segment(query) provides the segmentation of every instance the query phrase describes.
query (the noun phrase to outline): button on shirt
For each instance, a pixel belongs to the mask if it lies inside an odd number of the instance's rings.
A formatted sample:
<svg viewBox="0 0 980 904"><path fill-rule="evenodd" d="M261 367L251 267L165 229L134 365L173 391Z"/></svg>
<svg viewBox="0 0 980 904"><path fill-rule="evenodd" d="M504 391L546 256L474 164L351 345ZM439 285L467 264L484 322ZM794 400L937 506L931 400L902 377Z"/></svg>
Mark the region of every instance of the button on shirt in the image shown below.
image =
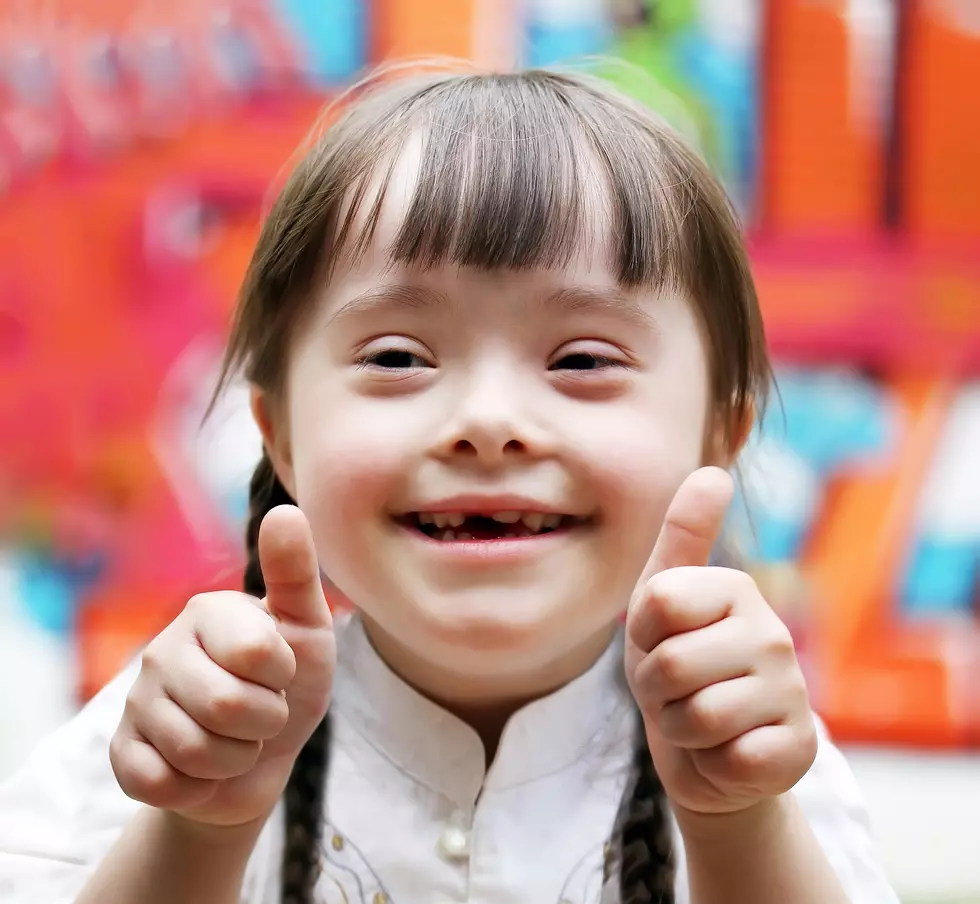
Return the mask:
<svg viewBox="0 0 980 904"><path fill-rule="evenodd" d="M611 834L629 781L636 727L634 707L623 677L620 647L615 643L589 671L559 691L519 710L507 724L489 771L482 742L471 728L414 691L394 675L376 654L356 617L338 621L338 663L331 713L333 726L316 901L373 904L452 904L619 904L618 875L607 876ZM22 771L0 787L0 900L9 904L69 904L140 805L124 797L109 766L108 745L139 667L135 663L102 691L77 717L41 744ZM821 729L819 750L813 767L793 791L854 904L898 904L882 870L859 792L846 762ZM242 892L241 904L279 904L284 825L281 806L268 821L250 859ZM675 827L677 904L689 902L681 838Z"/></svg>

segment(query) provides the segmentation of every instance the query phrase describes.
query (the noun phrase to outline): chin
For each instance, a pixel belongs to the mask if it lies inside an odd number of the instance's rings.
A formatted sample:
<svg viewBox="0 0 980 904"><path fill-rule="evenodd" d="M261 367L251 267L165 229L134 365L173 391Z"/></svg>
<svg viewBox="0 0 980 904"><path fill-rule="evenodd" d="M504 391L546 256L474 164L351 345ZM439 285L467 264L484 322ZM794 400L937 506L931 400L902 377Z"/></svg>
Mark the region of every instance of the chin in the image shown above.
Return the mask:
<svg viewBox="0 0 980 904"><path fill-rule="evenodd" d="M513 588L481 588L427 598L424 605L418 607L418 623L428 636L448 653L454 648L464 654L507 655L519 657L529 665L531 661L544 662L565 652L570 641L575 646L575 638L589 637L590 629L601 630L601 624L590 625L596 618L595 611L590 612L587 600L561 599L548 602L543 592L535 592L533 585L516 594Z"/></svg>

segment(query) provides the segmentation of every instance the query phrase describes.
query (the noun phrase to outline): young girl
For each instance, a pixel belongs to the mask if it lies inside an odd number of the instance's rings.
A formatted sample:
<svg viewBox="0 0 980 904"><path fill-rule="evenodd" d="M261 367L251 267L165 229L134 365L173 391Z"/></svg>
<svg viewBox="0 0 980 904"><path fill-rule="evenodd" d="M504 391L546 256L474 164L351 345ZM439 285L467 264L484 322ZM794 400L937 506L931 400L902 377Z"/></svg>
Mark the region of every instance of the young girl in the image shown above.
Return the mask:
<svg viewBox="0 0 980 904"><path fill-rule="evenodd" d="M196 596L135 665L107 688L0 792L0 900L52 904L397 902L894 904L845 760L814 721L789 635L745 573L708 565L731 495L730 468L763 402L770 373L750 267L725 195L695 156L644 109L584 76L537 71L503 75L432 73L368 79L299 164L267 219L244 286L226 361L226 376L244 367L266 449L252 482L245 592ZM357 613L332 623L320 578Z"/></svg>

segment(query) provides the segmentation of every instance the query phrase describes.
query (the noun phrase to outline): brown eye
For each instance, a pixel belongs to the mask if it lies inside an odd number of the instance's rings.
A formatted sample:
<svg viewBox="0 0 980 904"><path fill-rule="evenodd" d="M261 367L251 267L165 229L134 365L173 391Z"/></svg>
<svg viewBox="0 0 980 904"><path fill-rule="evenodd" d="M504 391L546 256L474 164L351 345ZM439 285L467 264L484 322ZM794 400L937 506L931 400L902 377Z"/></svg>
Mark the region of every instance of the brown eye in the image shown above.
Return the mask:
<svg viewBox="0 0 980 904"><path fill-rule="evenodd" d="M603 356L582 352L567 354L551 365L550 370L573 370L577 371L596 370L612 367L622 367L621 362Z"/></svg>
<svg viewBox="0 0 980 904"><path fill-rule="evenodd" d="M429 368L433 366L421 356L402 349L387 349L363 357L360 362L364 366L368 366L391 370L419 368Z"/></svg>

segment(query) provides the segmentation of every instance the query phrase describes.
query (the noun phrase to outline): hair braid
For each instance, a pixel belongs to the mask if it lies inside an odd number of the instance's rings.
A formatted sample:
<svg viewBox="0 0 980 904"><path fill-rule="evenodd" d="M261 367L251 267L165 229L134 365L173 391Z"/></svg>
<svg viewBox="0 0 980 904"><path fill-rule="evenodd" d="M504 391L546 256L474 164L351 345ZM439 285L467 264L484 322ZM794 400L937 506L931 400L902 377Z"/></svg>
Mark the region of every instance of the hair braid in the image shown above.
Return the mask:
<svg viewBox="0 0 980 904"><path fill-rule="evenodd" d="M620 852L620 891L622 904L674 904L674 856L671 829L664 790L657 774L641 724L633 761L634 783L621 811L619 832Z"/></svg>
<svg viewBox="0 0 980 904"><path fill-rule="evenodd" d="M284 793L285 813L285 838L282 868L282 904L312 904L317 873L316 864L322 826L322 807L328 758L329 723L326 716L301 750L295 762ZM261 524L266 514L280 504L296 504L275 473L268 455L263 453L250 482L249 515L246 531L247 562L244 574L244 591L261 598L266 592L258 554L258 537Z"/></svg>

